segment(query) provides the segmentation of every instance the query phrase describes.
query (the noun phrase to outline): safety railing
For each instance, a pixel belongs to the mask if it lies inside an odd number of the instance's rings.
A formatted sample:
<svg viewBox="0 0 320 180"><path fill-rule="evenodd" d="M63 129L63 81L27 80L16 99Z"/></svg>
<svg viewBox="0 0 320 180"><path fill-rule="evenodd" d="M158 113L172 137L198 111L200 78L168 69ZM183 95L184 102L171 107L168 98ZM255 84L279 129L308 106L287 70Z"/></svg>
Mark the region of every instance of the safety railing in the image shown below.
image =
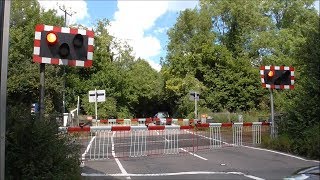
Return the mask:
<svg viewBox="0 0 320 180"><path fill-rule="evenodd" d="M245 145L254 146L261 143L261 138L263 134L268 135L270 130L270 124L258 122L250 123L213 123L189 125L190 121L186 122L187 125L176 125L174 120L172 125L144 125L146 120L137 120L137 125L131 126L118 125L106 126L62 127L59 130L68 134L76 139L78 143L82 145L82 159L96 160L120 157L139 157L155 155L188 154L203 150L211 150L228 146L236 147ZM117 123L116 120L109 123Z"/></svg>

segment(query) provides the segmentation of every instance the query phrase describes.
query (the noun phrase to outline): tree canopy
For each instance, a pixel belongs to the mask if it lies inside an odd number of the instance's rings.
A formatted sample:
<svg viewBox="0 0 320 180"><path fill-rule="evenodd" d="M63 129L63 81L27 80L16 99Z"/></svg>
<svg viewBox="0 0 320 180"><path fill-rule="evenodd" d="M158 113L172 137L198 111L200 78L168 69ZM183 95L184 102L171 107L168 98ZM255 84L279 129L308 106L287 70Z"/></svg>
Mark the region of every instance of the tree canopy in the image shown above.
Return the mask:
<svg viewBox="0 0 320 180"><path fill-rule="evenodd" d="M275 99L276 111L281 111L288 114L283 131L293 137L309 137L312 131L303 131L314 126L319 128L319 16L312 6L314 0L200 0L199 7L185 10L180 12L175 24L167 32L169 40L166 47L167 55L161 60L162 68L159 73L151 67L145 59L133 56L133 49L124 41L110 35L108 28L110 24L108 19L101 19L94 23L95 47L92 68L66 67L66 107L69 111L76 108L77 96L81 99L82 114L94 115L94 104L88 102L88 90L101 89L106 90L107 102L99 103L98 110L99 118L117 118L148 117L152 116L158 111L168 111L173 117L180 118L193 117L193 103L189 99L189 92L193 90L200 92L199 108L209 112L219 112L224 111L235 112L258 111L269 112L269 91L261 87L259 65L279 65L294 66L296 70L295 75L296 89L292 91L275 91ZM54 10L43 11L36 0L26 0L24 1L12 1L8 74L8 105L10 109L20 109L22 113L29 111L31 103L39 102L39 64L32 62L34 30L36 24L46 24L56 26L63 26L63 18L58 16ZM50 115L62 112L63 67L55 65L46 65L46 81L45 114ZM296 151L306 154L307 149ZM12 110L9 115L18 112ZM71 25L77 28L81 25Z"/></svg>

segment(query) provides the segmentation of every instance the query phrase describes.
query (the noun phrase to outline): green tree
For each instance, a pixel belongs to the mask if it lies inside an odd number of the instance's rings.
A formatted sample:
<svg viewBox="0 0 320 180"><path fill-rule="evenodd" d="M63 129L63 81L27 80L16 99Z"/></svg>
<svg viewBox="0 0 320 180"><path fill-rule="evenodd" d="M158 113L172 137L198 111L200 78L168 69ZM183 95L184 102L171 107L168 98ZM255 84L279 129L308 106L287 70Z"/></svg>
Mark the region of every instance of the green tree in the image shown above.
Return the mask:
<svg viewBox="0 0 320 180"><path fill-rule="evenodd" d="M124 92L127 99L127 107L138 117L144 117L153 116L157 110L157 104L160 99L160 97L163 87L163 83L161 75L155 70L150 66L148 62L139 58L138 60L133 63L130 69L126 72L125 77L126 75L125 81L126 87Z"/></svg>
<svg viewBox="0 0 320 180"><path fill-rule="evenodd" d="M35 28L36 24L47 24L60 26L63 22L63 18L56 16L54 11L49 11L45 12L41 10L37 1L33 0L27 0L25 1L13 1L12 3L10 25L10 40L8 72L8 103L9 105L17 103L26 103L26 106L30 106L32 102L38 102L39 92L39 79L40 75L39 70L39 64L32 63L33 51L33 44ZM47 65L46 68L46 111L47 113L60 111L59 103L61 98L60 91L62 85L62 81L60 73L60 67L58 66Z"/></svg>
<svg viewBox="0 0 320 180"><path fill-rule="evenodd" d="M319 158L320 152L320 146L319 142L320 138L320 125L319 121L320 115L320 108L319 103L320 99L319 95L320 91L320 48L319 17L313 23L308 34L305 43L301 45L299 51L295 53L300 62L296 63L299 67L300 77L296 80L294 96L291 102L287 106L288 117L284 123L283 132L293 138L294 142L293 147L294 152L307 156L315 158Z"/></svg>
<svg viewBox="0 0 320 180"><path fill-rule="evenodd" d="M168 54L162 70L167 88L173 87L181 89L174 94L169 95L174 108L176 104L174 99L179 99L187 94L189 90L196 88L196 87L183 91L181 90L183 79L187 76L192 76L198 80L203 85L198 87L202 90L202 98L206 101L202 105L209 108L213 111L219 111L226 109L230 111L243 110L248 110L258 106L262 95L261 90L255 88L259 85L258 69L253 67L250 62L246 52L244 39L238 42L229 39L235 38L235 34L231 33L233 20L238 18L243 21L244 17L238 17L223 19L222 16L227 16L228 12L220 9L215 11L211 9L226 7L230 8L233 13L240 5L229 7L227 2L218 1L220 4L203 1L200 9L188 10L183 11L178 18L176 23L173 28L169 30L168 35L169 35ZM223 34L217 29L215 20L226 24L227 32ZM241 29L236 36L242 39L247 38ZM246 27L247 23L242 23L243 29L250 31L251 27ZM237 50L229 44L233 42ZM236 13L234 16L241 16ZM170 88L165 90L170 92ZM170 84L175 84L174 86L170 86Z"/></svg>
<svg viewBox="0 0 320 180"><path fill-rule="evenodd" d="M45 117L46 121L39 122L36 117L31 116L30 111L31 103L38 101L39 93L39 64L32 63L34 33L36 24L61 25L63 21L62 17L56 16L56 11L43 11L36 0L27 0L25 1L12 1L11 6L10 36L9 47L8 82L8 113L6 139L6 176L9 179L64 179L67 175L72 179L78 179L80 174L79 161L79 148L66 137L57 134L57 124ZM60 92L62 81L60 74L60 67L47 65L46 68L46 95L45 100L47 116L60 110Z"/></svg>

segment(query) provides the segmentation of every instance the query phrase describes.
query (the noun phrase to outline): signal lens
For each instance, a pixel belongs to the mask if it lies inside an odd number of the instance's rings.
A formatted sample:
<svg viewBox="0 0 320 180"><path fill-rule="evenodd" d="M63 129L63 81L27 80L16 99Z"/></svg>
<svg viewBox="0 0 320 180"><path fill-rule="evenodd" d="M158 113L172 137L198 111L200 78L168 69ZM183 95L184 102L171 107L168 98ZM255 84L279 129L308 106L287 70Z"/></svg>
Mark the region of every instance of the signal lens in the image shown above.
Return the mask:
<svg viewBox="0 0 320 180"><path fill-rule="evenodd" d="M57 41L57 35L55 33L51 32L47 34L46 38L48 43L52 45L56 43Z"/></svg>
<svg viewBox="0 0 320 180"><path fill-rule="evenodd" d="M77 34L77 36L76 34L73 40L73 45L77 48L81 48L83 45L84 38L83 37L81 34Z"/></svg>
<svg viewBox="0 0 320 180"><path fill-rule="evenodd" d="M268 76L270 78L274 76L274 71L269 71Z"/></svg>
<svg viewBox="0 0 320 180"><path fill-rule="evenodd" d="M59 54L61 57L62 58L67 58L68 57L70 53L70 49L68 44L67 43L63 43L59 48Z"/></svg>

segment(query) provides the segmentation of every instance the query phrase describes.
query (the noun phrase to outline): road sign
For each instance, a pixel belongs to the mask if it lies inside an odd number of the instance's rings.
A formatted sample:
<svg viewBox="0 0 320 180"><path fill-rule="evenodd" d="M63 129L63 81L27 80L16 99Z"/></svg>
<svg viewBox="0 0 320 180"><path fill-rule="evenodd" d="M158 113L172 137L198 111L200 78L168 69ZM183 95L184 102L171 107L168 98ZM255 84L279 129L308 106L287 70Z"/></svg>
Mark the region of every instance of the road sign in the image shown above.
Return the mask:
<svg viewBox="0 0 320 180"><path fill-rule="evenodd" d="M105 90L92 90L94 91L89 91L89 102L96 102L97 99L97 102L104 102L105 100Z"/></svg>
<svg viewBox="0 0 320 180"><path fill-rule="evenodd" d="M189 94L190 95L189 98L191 101L196 101L194 100L199 101L199 98L200 94L194 91L190 91Z"/></svg>

